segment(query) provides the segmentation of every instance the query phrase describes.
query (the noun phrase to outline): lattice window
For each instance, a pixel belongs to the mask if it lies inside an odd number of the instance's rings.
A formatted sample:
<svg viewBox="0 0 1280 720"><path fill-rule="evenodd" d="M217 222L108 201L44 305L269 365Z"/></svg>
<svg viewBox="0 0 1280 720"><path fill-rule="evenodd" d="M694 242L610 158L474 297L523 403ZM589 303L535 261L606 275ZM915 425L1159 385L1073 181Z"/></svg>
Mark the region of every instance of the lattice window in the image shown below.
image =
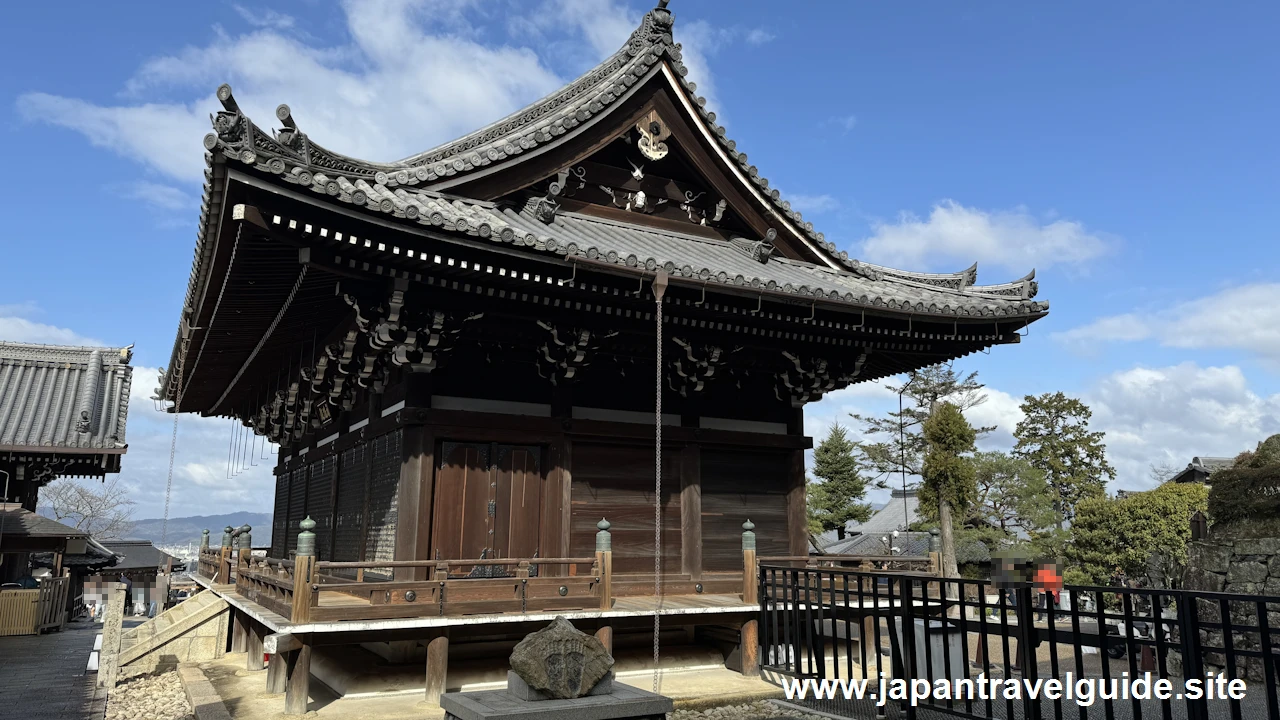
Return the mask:
<svg viewBox="0 0 1280 720"><path fill-rule="evenodd" d="M398 492L401 464L401 431L397 430L370 441L372 456L368 510L368 532L365 544L365 560L384 561L394 560L397 519ZM379 569L377 574L391 576L391 569Z"/></svg>
<svg viewBox="0 0 1280 720"><path fill-rule="evenodd" d="M275 499L272 520L271 549L270 553L271 557L278 558L284 557L287 545L289 486L290 475L281 473L276 479Z"/></svg>
<svg viewBox="0 0 1280 720"><path fill-rule="evenodd" d="M365 506L369 472L371 449L367 444L361 443L344 451L341 456L334 527L334 544L333 561L348 562L361 560L364 535ZM333 574L351 577L356 575L355 570L337 571Z"/></svg>
<svg viewBox="0 0 1280 720"><path fill-rule="evenodd" d="M316 556L318 560L330 560L330 545L332 530L332 486L336 470L336 458L332 455L312 464L308 486L307 513L316 523L315 531L316 537Z"/></svg>
<svg viewBox="0 0 1280 720"><path fill-rule="evenodd" d="M288 524L286 529L287 541L287 550L291 553L297 550L297 536L300 531L300 523L305 517L307 481L307 467L302 467L291 472Z"/></svg>

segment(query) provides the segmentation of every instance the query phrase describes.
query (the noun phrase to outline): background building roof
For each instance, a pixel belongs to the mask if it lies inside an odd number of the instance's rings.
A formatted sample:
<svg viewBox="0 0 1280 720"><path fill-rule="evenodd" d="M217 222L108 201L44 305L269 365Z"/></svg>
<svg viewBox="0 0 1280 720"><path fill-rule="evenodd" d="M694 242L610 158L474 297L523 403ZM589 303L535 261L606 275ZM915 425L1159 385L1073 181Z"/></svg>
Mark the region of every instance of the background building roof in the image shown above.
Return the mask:
<svg viewBox="0 0 1280 720"><path fill-rule="evenodd" d="M833 546L838 543L846 543L858 535L882 535L896 530L904 531L919 519L917 490L911 487L906 490L896 489L892 491L890 500L864 523L848 522L845 529L845 538L841 539L837 531L828 531L818 536L816 543L821 551L833 554L859 554L833 550Z"/></svg>
<svg viewBox="0 0 1280 720"><path fill-rule="evenodd" d="M0 504L0 541L11 538L88 538L88 533L29 511L14 503Z"/></svg>
<svg viewBox="0 0 1280 720"><path fill-rule="evenodd" d="M183 567L184 563L178 558L170 555L155 547L150 541L141 540L104 541L106 548L120 557L117 563L112 567L116 570L156 569L163 566L166 558L172 561L175 569Z"/></svg>
<svg viewBox="0 0 1280 720"><path fill-rule="evenodd" d="M125 430L132 377L131 347L110 348L41 345L0 341L0 451L53 453L70 450L80 451L89 450L117 454L126 450Z"/></svg>

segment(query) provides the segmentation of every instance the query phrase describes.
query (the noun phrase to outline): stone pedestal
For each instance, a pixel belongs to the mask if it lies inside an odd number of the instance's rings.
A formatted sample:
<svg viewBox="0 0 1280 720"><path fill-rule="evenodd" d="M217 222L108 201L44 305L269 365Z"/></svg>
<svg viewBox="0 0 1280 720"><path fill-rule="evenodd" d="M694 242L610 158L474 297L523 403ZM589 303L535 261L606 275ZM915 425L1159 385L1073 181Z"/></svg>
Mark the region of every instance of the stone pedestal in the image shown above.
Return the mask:
<svg viewBox="0 0 1280 720"><path fill-rule="evenodd" d="M568 699L524 700L507 690L447 693L441 696L440 705L445 710L447 720L661 720L674 709L670 698L620 684L613 684L608 678L599 685L612 684L611 692Z"/></svg>

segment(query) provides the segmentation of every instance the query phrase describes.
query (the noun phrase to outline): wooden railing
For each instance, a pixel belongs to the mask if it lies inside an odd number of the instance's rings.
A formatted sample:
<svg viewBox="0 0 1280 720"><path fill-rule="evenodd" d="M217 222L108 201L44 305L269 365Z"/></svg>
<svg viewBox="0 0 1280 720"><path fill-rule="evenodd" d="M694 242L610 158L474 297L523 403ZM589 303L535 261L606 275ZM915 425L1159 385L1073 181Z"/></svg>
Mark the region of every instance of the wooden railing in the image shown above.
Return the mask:
<svg viewBox="0 0 1280 720"><path fill-rule="evenodd" d="M0 636L37 634L49 630L61 630L66 624L67 595L70 590L70 577L42 578L36 589L8 589L0 592Z"/></svg>
<svg viewBox="0 0 1280 720"><path fill-rule="evenodd" d="M294 623L576 610L611 609L617 597L652 595L653 576L614 576L609 522L599 522L594 557L421 560L318 561L314 554L314 521L303 520L293 561L252 556L247 529L226 528L221 549L211 549L202 541L198 572L205 578L232 578L238 594ZM664 577L665 595L736 594L748 605L757 603L758 563L830 564L855 562L879 570L889 563L901 568L917 567L926 573L937 564L933 556L887 558L870 556L756 557L754 526L749 520L743 524L743 567L739 572ZM417 579L387 579L382 573L417 569ZM547 568L567 569L548 577Z"/></svg>
<svg viewBox="0 0 1280 720"><path fill-rule="evenodd" d="M785 556L770 556L757 558L760 564L781 565L814 568L824 567L852 569L864 572L887 572L920 573L936 575L940 572L939 552L931 552L926 555L915 556L853 555Z"/></svg>

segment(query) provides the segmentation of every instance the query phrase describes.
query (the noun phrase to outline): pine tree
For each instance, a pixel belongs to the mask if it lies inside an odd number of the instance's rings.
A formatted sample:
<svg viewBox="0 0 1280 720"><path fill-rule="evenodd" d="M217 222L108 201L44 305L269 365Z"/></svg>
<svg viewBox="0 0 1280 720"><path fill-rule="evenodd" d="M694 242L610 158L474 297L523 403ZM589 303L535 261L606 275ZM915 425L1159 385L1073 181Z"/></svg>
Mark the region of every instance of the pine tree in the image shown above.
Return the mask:
<svg viewBox="0 0 1280 720"><path fill-rule="evenodd" d="M1059 516L1058 529L1074 519L1077 505L1084 499L1105 496L1106 481L1115 477L1115 470L1107 461L1103 433L1087 429L1092 411L1084 403L1061 392L1025 397L1021 407L1025 418L1017 424L1014 435L1017 440L1013 453L1043 472L1053 492Z"/></svg>
<svg viewBox="0 0 1280 720"><path fill-rule="evenodd" d="M872 510L870 505L862 502L867 489L867 481L861 474L859 464L855 455L857 444L848 438L846 429L838 424L833 424L827 436L815 449L813 475L822 482L810 482L808 488L809 531L813 534L843 528L849 520L864 522L871 517Z"/></svg>
<svg viewBox="0 0 1280 720"><path fill-rule="evenodd" d="M954 405L964 412L985 402L987 398L976 372L961 376L949 365L941 364L910 372L900 386L887 386L891 392L902 395L903 403L901 411L890 411L882 417L852 415L863 427L863 434L876 441L860 443L858 453L860 462L880 487L887 487L891 479L902 474L919 476L926 448L922 432L923 425L937 404L944 401ZM991 431L994 427L975 428L979 436Z"/></svg>

